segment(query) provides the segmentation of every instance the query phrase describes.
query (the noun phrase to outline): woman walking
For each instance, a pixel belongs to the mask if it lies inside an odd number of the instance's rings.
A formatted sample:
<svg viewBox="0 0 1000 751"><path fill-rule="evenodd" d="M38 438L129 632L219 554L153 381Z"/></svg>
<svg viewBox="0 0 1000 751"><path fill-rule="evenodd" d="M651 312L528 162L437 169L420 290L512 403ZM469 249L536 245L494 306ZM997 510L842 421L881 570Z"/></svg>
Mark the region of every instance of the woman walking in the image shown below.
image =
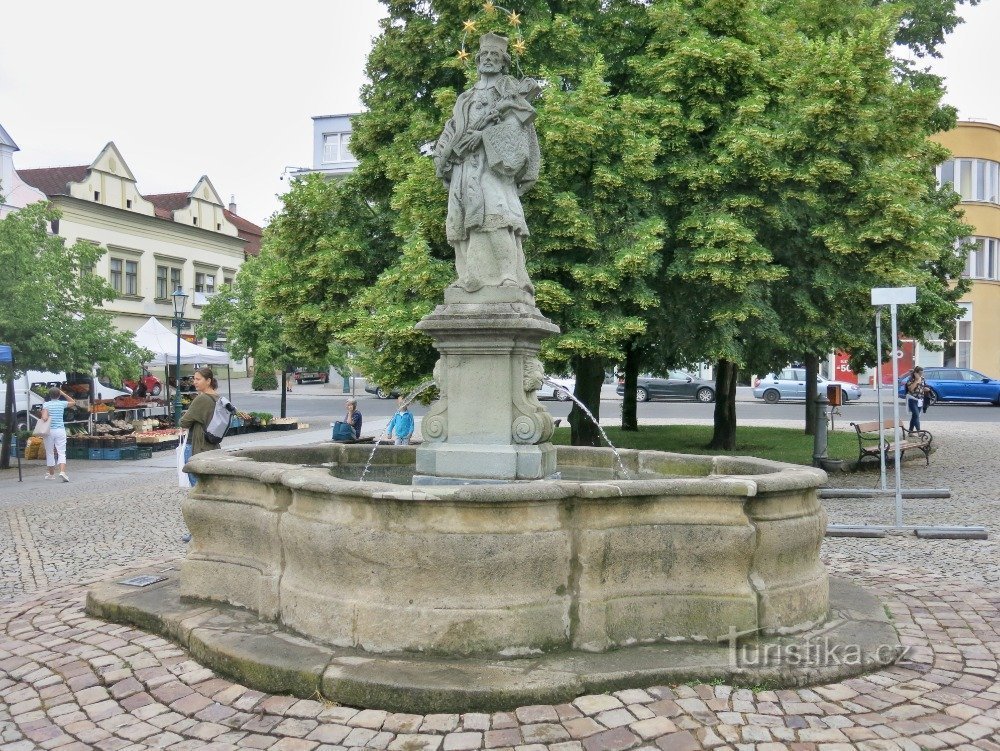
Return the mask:
<svg viewBox="0 0 1000 751"><path fill-rule="evenodd" d="M193 377L194 388L197 395L180 419L179 427L188 429L188 440L185 452L185 463L193 456L203 452L221 448L221 444L211 445L205 438L205 430L212 418L219 395L216 390L218 386L218 382L211 368L203 367L196 370ZM189 474L192 486L196 484L195 476Z"/></svg>
<svg viewBox="0 0 1000 751"><path fill-rule="evenodd" d="M47 473L44 479L54 479L57 462L60 477L63 482L70 482L66 470L66 446L67 436L65 426L65 411L68 406L75 406L75 401L60 389L53 387L47 392L48 400L43 404L41 419L50 423L49 432L43 436L43 441L46 455ZM56 456L58 452L58 463Z"/></svg>
<svg viewBox="0 0 1000 751"><path fill-rule="evenodd" d="M919 431L921 428L920 421L922 401L925 397L926 385L923 376L923 368L917 365L913 370L912 374L905 387L906 399L907 407L910 413L909 431Z"/></svg>

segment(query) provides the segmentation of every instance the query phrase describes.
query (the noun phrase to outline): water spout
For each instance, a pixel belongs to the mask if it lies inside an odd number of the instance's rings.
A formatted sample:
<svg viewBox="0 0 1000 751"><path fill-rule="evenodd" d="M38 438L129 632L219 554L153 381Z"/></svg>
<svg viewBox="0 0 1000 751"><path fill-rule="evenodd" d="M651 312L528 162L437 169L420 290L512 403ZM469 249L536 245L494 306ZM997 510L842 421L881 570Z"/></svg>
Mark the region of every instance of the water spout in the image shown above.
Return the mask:
<svg viewBox="0 0 1000 751"><path fill-rule="evenodd" d="M544 384L552 387L555 393L561 392L566 394L584 413L588 418L596 427L604 440L613 453L620 472L623 479L631 479L627 470L617 449L613 444L599 422L585 404L572 393L559 384L547 378L541 379Z"/></svg>
<svg viewBox="0 0 1000 751"><path fill-rule="evenodd" d="M381 444L381 440L388 435L387 430L385 428L376 439L374 445L358 481L363 481L368 473L376 452L378 448ZM405 397L403 403L400 408L409 406L415 398L435 384L435 380L429 380L416 388Z"/></svg>

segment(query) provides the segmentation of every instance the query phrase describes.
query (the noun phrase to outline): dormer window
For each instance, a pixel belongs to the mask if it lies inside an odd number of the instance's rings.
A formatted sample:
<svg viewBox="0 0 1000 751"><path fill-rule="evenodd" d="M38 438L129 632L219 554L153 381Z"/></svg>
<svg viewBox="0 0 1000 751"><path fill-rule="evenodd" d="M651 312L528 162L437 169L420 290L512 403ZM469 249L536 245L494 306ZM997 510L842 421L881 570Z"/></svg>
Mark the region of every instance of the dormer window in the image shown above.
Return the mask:
<svg viewBox="0 0 1000 751"><path fill-rule="evenodd" d="M197 217L193 217L192 220L193 225L197 227L198 221Z"/></svg>
<svg viewBox="0 0 1000 751"><path fill-rule="evenodd" d="M222 225L221 223L217 223L217 231L221 231Z"/></svg>
<svg viewBox="0 0 1000 751"><path fill-rule="evenodd" d="M132 207L132 200L130 199L126 199L126 207L127 209L131 209Z"/></svg>

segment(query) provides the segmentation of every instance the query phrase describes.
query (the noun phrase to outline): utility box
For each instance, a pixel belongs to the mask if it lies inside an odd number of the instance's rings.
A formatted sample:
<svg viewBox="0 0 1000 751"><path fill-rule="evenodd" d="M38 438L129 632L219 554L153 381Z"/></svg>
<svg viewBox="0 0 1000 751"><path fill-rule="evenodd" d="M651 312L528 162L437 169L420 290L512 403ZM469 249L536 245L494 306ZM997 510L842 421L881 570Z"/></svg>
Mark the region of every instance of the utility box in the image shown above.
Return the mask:
<svg viewBox="0 0 1000 751"><path fill-rule="evenodd" d="M843 390L841 385L832 383L827 385L827 401L830 406L838 407L843 404Z"/></svg>

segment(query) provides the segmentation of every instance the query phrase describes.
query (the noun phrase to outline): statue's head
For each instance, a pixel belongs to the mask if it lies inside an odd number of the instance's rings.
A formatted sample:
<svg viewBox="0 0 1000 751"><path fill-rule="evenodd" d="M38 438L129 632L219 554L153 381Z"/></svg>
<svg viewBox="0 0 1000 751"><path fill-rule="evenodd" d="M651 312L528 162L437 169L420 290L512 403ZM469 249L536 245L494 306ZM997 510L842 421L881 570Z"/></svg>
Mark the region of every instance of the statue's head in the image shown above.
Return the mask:
<svg viewBox="0 0 1000 751"><path fill-rule="evenodd" d="M511 59L507 51L508 38L489 32L481 37L479 51L476 56L477 67L480 73L498 73L506 71L511 63Z"/></svg>

